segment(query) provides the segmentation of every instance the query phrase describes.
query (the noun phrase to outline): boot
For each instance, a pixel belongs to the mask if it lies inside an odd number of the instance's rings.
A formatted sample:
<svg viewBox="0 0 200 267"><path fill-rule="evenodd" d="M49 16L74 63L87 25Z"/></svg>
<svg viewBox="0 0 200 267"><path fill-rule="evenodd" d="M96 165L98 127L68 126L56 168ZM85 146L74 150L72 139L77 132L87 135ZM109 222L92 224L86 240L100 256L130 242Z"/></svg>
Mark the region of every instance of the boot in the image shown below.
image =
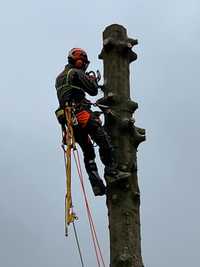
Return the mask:
<svg viewBox="0 0 200 267"><path fill-rule="evenodd" d="M86 171L87 171L92 188L93 191L95 196L100 196L105 195L106 189L106 188L101 178L100 178L96 164L94 160L90 160L89 162L85 162Z"/></svg>
<svg viewBox="0 0 200 267"><path fill-rule="evenodd" d="M93 192L95 196L100 196L105 195L106 191L106 188L104 184L97 171L91 171L90 175L89 173L89 178L92 188Z"/></svg>

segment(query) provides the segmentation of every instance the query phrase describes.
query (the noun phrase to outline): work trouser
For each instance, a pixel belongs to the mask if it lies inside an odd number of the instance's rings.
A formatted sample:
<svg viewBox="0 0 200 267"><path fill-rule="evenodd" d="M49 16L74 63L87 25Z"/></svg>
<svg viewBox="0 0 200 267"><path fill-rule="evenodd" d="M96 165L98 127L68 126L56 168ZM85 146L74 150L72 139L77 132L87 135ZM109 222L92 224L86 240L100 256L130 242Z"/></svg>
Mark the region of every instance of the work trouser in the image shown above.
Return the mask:
<svg viewBox="0 0 200 267"><path fill-rule="evenodd" d="M100 158L102 162L106 167L111 168L112 167L114 163L113 156L113 148L109 137L103 126L101 124L99 117L96 116L94 112L86 110L82 110L82 111L76 114L77 122L78 120L78 125L74 126L74 134L75 140L80 146L83 152L85 165L86 169L89 174L90 170L90 162L95 160L95 153L92 141L93 141L98 145L99 149Z"/></svg>

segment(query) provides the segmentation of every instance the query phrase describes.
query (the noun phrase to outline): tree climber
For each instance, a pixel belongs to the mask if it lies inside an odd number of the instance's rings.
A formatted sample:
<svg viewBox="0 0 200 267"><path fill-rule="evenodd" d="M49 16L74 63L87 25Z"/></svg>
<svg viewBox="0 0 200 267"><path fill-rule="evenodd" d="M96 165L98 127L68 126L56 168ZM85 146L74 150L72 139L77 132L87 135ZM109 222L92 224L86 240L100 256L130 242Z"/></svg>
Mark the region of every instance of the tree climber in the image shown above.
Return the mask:
<svg viewBox="0 0 200 267"><path fill-rule="evenodd" d="M105 177L111 177L115 179L121 179L129 177L129 173L119 171L113 157L113 149L108 135L101 124L99 117L95 113L91 111L91 103L85 97L86 93L92 96L96 96L98 93L98 84L96 75L90 75L86 72L89 62L86 52L80 48L74 48L68 52L68 63L62 72L57 76L55 86L57 91L57 95L59 103L61 109L63 109L67 106L75 106L75 114L78 124L73 126L75 140L80 146L83 152L85 166L93 191L96 196L105 194L105 190L106 188L101 178L100 178L95 160L95 152L91 138L99 147L99 152L102 163L105 165Z"/></svg>

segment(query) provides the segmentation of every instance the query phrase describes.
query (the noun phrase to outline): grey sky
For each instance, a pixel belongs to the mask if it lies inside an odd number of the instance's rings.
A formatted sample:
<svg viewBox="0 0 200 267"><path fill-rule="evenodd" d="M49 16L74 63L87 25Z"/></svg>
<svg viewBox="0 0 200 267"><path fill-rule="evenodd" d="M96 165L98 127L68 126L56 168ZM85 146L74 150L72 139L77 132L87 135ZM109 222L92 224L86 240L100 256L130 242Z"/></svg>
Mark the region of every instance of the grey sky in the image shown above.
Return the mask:
<svg viewBox="0 0 200 267"><path fill-rule="evenodd" d="M0 201L0 265L6 267L49 267L80 266L71 228L69 239L65 240L63 219L65 183L63 157L60 147L60 132L53 111L58 107L54 86L55 77L64 66L67 52L72 47L82 47L87 50L91 61L90 69L102 69L102 62L97 58L102 46L102 32L108 24L116 23L124 25L128 30L129 37L138 38L139 44L135 50L138 54L138 60L131 65L131 86L132 94L139 105L136 115L137 125L147 129L147 141L141 145L138 152L139 180L141 196L142 249L145 266L160 267L178 267L199 266L200 225L199 204L200 173L199 154L199 139L200 134L199 113L199 105L200 17L200 4L198 0L148 1L138 0L121 2L117 1L62 1L7 1L1 4L0 18L1 40L0 58L1 84L1 101L0 110L1 114L0 165L1 172ZM78 182L75 175L74 180L74 205L80 219L77 224L83 249L86 266L95 266L95 258L89 238L89 230ZM105 198L94 198L86 177L86 185L107 264L109 260L109 249Z"/></svg>

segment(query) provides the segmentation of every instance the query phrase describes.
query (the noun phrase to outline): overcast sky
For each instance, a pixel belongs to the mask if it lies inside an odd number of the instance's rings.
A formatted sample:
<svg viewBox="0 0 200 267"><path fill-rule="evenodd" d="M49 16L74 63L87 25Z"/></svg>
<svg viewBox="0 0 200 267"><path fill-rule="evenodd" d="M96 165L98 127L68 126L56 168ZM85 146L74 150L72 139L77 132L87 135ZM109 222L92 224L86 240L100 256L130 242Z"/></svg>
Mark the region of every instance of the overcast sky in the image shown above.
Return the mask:
<svg viewBox="0 0 200 267"><path fill-rule="evenodd" d="M128 36L139 40L139 44L135 49L139 59L131 65L131 94L139 105L136 115L137 125L147 129L147 141L140 145L138 153L139 179L141 194L141 214L142 248L143 259L146 267L178 267L199 266L200 227L199 200L200 181L199 144L200 129L199 118L199 108L200 16L200 4L198 0L187 0L150 1L138 0L116 1L112 0L88 1L7 0L0 7L0 25L1 39L0 46L1 100L0 111L1 115L0 164L1 175L0 196L0 266L5 267L77 267L81 267L71 227L68 240L64 236L64 205L65 181L62 151L60 147L60 130L53 112L58 107L54 85L55 78L66 63L66 54L71 47L83 47L88 53L91 62L90 69L103 69L102 63L98 58L102 45L102 31L110 24L117 23L127 27ZM78 179L74 174L73 193L75 209L79 218L77 225L86 266L95 266L96 262L90 239L89 230ZM108 267L109 257L108 223L105 197L95 198L85 175L86 185L104 254Z"/></svg>

